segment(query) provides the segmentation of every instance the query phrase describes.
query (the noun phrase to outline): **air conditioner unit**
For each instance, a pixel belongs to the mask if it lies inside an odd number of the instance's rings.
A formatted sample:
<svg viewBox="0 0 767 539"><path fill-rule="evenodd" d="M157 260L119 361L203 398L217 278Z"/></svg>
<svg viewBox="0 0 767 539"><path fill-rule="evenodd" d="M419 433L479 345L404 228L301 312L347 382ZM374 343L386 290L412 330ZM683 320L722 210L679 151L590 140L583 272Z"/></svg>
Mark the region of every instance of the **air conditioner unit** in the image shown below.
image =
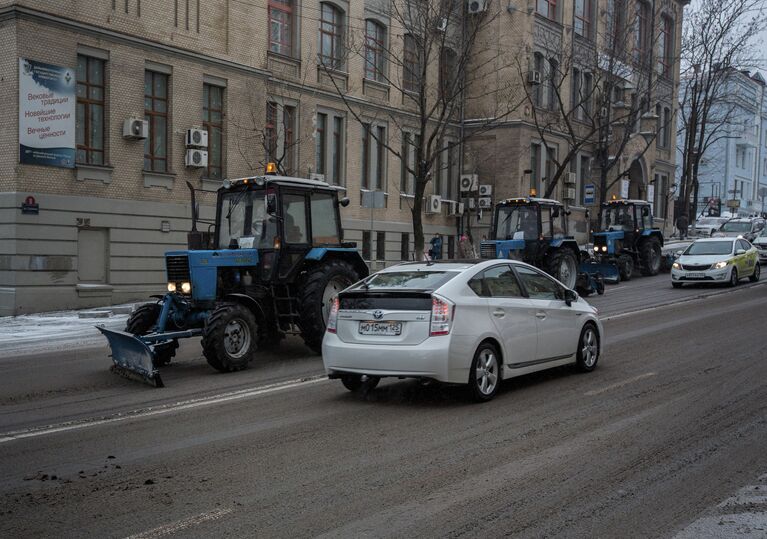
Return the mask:
<svg viewBox="0 0 767 539"><path fill-rule="evenodd" d="M479 186L479 196L482 197L490 197L492 194L492 185L488 184L483 184Z"/></svg>
<svg viewBox="0 0 767 539"><path fill-rule="evenodd" d="M574 172L568 172L566 177L565 180L565 184L569 186L574 186L577 182L577 174Z"/></svg>
<svg viewBox="0 0 767 539"><path fill-rule="evenodd" d="M568 188L564 189L564 198L570 200L575 200L576 196L576 190L573 188Z"/></svg>
<svg viewBox="0 0 767 539"><path fill-rule="evenodd" d="M185 166L188 167L203 168L208 166L208 152L204 150L196 149L188 149L185 156Z"/></svg>
<svg viewBox="0 0 767 539"><path fill-rule="evenodd" d="M439 32L445 32L447 28L448 24L448 19L444 17L437 22L436 29Z"/></svg>
<svg viewBox="0 0 767 539"><path fill-rule="evenodd" d="M480 197L478 200L479 204L479 208L486 209L492 208L492 201L491 197Z"/></svg>
<svg viewBox="0 0 767 539"><path fill-rule="evenodd" d="M131 139L146 139L149 135L149 126L148 121L138 118L129 118L124 121L123 130L123 137Z"/></svg>
<svg viewBox="0 0 767 539"><path fill-rule="evenodd" d="M191 128L186 131L185 144L188 147L195 147L208 148L208 131L202 129L196 128Z"/></svg>
<svg viewBox="0 0 767 539"><path fill-rule="evenodd" d="M477 206L477 202L475 198L468 198L467 201L468 207L470 211L472 211L476 210Z"/></svg>
<svg viewBox="0 0 767 539"><path fill-rule="evenodd" d="M541 71L532 70L528 72L528 83L534 85L540 85L542 80Z"/></svg>
<svg viewBox="0 0 767 539"><path fill-rule="evenodd" d="M465 203L461 202L459 202L458 204L457 202L457 207L456 214L460 216L462 216L465 212Z"/></svg>
<svg viewBox="0 0 767 539"><path fill-rule="evenodd" d="M318 173L312 173L310 174L309 175L309 179L314 180L321 181L325 182L325 178L324 174Z"/></svg>
<svg viewBox="0 0 767 539"><path fill-rule="evenodd" d="M457 214L457 202L451 201L443 201L443 204L447 205L447 212L448 216L456 216Z"/></svg>
<svg viewBox="0 0 767 539"><path fill-rule="evenodd" d="M441 212L442 200L440 195L429 195L427 200L427 204L426 213L429 214L436 214Z"/></svg>
<svg viewBox="0 0 767 539"><path fill-rule="evenodd" d="M467 0L467 10L470 15L475 15L483 12L487 10L487 6L488 0Z"/></svg>
<svg viewBox="0 0 767 539"><path fill-rule="evenodd" d="M478 188L478 176L475 174L463 174L460 178L460 190L462 193L475 192Z"/></svg>

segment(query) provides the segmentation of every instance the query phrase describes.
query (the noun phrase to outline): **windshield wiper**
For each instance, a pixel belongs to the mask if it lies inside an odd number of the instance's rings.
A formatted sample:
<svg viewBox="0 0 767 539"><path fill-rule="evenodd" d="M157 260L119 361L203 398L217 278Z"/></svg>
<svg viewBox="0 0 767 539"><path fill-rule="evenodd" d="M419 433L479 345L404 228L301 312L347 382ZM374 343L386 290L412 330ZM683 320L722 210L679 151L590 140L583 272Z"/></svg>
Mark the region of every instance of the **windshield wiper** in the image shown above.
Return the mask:
<svg viewBox="0 0 767 539"><path fill-rule="evenodd" d="M231 237L231 216L234 210L238 205L241 201L244 196L248 191L247 189L244 189L238 193L234 199L235 200L230 200L230 207L226 217L228 221L229 234Z"/></svg>

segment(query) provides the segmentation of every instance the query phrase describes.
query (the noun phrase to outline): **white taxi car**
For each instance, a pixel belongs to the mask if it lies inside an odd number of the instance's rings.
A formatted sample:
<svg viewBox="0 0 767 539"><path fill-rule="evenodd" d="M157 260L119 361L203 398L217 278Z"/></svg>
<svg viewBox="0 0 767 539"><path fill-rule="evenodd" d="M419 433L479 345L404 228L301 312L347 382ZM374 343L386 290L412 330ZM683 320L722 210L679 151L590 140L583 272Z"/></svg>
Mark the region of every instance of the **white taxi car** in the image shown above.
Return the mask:
<svg viewBox="0 0 767 539"><path fill-rule="evenodd" d="M757 250L760 263L767 264L767 227L760 232L760 234L754 239L753 244Z"/></svg>
<svg viewBox="0 0 767 539"><path fill-rule="evenodd" d="M731 286L737 285L740 280L747 277L754 282L760 279L760 267L757 256L757 250L749 242L742 238L733 238L715 237L700 239L691 244L673 264L671 272L672 285L675 289L682 287L684 283L701 282L712 282L727 283Z"/></svg>
<svg viewBox="0 0 767 539"><path fill-rule="evenodd" d="M543 272L522 262L507 260L489 260L474 262L419 262L402 264L385 269L343 291L334 300L322 348L324 365L329 378L340 379L349 390L372 389L382 377L412 378L467 385L471 396L480 402L494 397L502 380L561 365L574 364L583 371L592 371L598 363L604 331L596 310L574 292Z"/></svg>

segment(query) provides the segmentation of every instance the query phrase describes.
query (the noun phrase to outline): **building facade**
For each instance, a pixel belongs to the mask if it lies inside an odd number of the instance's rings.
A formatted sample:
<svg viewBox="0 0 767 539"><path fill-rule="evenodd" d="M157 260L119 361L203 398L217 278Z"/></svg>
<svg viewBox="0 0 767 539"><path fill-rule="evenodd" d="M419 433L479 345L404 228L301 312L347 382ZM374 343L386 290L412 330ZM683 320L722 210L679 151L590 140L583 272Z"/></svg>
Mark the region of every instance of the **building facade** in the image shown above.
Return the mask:
<svg viewBox="0 0 767 539"><path fill-rule="evenodd" d="M200 191L201 219L212 220L216 190L223 178L262 174L267 161L277 161L283 173L305 177L320 177L344 190L352 203L341 211L346 241L355 241L372 268L413 257L412 180L403 161L415 159L407 144L418 126L407 101L409 42L386 0L255 0L251 2L183 0L155 3L138 0L0 0L0 96L10 111L0 131L0 228L3 232L0 259L0 315L111 304L144 298L164 290L164 252L184 247L192 213L187 182ZM458 230L474 230L475 241L487 232L490 212L467 211L458 217L460 173L477 174L480 184L489 186L490 202L528 193L531 184L543 188L552 162L567 153L568 139L552 128L543 134L531 121L530 107L521 106L493 122L493 129L471 131L498 101L519 98L518 94L501 95L501 89L527 87L526 77L510 67L523 58L525 74L533 69L540 55L548 60L576 45L600 49L604 14L636 9L643 15L637 45L662 55L647 87L645 123L673 113L679 71L677 58L683 1L578 0L490 2L479 3L493 17L479 43L500 52L491 63L472 58L483 69L493 64L485 80L491 92L468 88L463 113L438 141L445 149L426 193L441 197L442 205L424 215L425 238L444 237L443 256L454 257ZM76 116L74 164L47 167L26 160L21 140L55 134L36 131L37 112L24 110L26 100L52 101L43 94L25 93L24 81L35 65L56 67L73 81L72 114ZM642 148L640 123L611 175L630 177L631 195L654 199L657 217L668 217L668 179L674 171L673 132L663 144ZM581 202L596 169L586 144L571 163L576 193L570 202ZM188 138L195 128L208 133L207 163L202 167ZM369 208L364 202L371 191L383 192L383 208ZM426 66L430 85L437 86L439 66ZM627 88L628 94L645 95L644 88ZM461 16L471 16L459 1ZM399 158L387 148L402 148ZM463 144L460 133L473 135Z"/></svg>
<svg viewBox="0 0 767 539"><path fill-rule="evenodd" d="M711 207L710 200L718 200L720 211L742 216L763 214L767 208L767 152L767 138L764 131L767 126L767 98L765 80L760 73L732 70L727 76L723 84L722 96L726 97L715 103L709 115L716 120L717 133L701 159L697 177L699 186L696 204L698 216L708 214Z"/></svg>

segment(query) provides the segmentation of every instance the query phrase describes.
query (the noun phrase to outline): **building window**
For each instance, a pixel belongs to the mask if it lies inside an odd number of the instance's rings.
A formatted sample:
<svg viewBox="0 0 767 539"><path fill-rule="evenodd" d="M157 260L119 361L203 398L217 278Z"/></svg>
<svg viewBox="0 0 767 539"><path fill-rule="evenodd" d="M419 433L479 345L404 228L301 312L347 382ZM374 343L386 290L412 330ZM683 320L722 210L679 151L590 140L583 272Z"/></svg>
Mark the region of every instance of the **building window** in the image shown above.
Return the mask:
<svg viewBox="0 0 767 539"><path fill-rule="evenodd" d="M538 73L542 79L544 75L544 58L542 54L535 52L534 55L534 71ZM534 106L538 107L542 106L542 84L535 84L532 89L532 97Z"/></svg>
<svg viewBox="0 0 767 539"><path fill-rule="evenodd" d="M327 139L327 114L322 113L318 113L316 121L315 138L316 147L315 160L316 167L315 172L319 174L326 174L326 161Z"/></svg>
<svg viewBox="0 0 767 539"><path fill-rule="evenodd" d="M343 12L336 7L328 3L321 3L321 10L320 35L320 54L321 62L326 66L333 69L341 69L343 65Z"/></svg>
<svg viewBox="0 0 767 539"><path fill-rule="evenodd" d="M458 144L455 142L448 142L447 153L446 180L447 178L447 198L454 201L458 195L458 169L457 164Z"/></svg>
<svg viewBox="0 0 767 539"><path fill-rule="evenodd" d="M383 26L372 20L367 20L366 25L365 48L365 78L380 82L384 82L385 36L385 30Z"/></svg>
<svg viewBox="0 0 767 539"><path fill-rule="evenodd" d="M408 261L410 257L409 256L409 246L410 244L409 233L401 233L401 250L400 257L402 261Z"/></svg>
<svg viewBox="0 0 767 539"><path fill-rule="evenodd" d="M294 139L296 116L296 107L268 101L266 108L266 119L264 131L264 144L267 162L275 162L279 173L289 175L294 173L296 145Z"/></svg>
<svg viewBox="0 0 767 539"><path fill-rule="evenodd" d="M655 174L654 189L655 190L654 211L656 217L664 219L668 218L668 176L664 174Z"/></svg>
<svg viewBox="0 0 767 539"><path fill-rule="evenodd" d="M411 160L410 154L412 147L411 138L411 134L407 132L403 132L402 137L400 153L401 168L400 187L400 194L408 194L411 181L410 180L410 171L409 171Z"/></svg>
<svg viewBox="0 0 767 539"><path fill-rule="evenodd" d="M558 95L559 85L558 62L553 58L549 60L548 67L547 88L546 105L548 109L553 111L558 109L559 102Z"/></svg>
<svg viewBox="0 0 767 539"><path fill-rule="evenodd" d="M362 256L363 260L371 260L372 247L371 244L371 231L362 231Z"/></svg>
<svg viewBox="0 0 767 539"><path fill-rule="evenodd" d="M386 233L382 231L377 232L376 245L376 260L385 261L386 259L385 252L386 254L386 248L385 239Z"/></svg>
<svg viewBox="0 0 767 539"><path fill-rule="evenodd" d="M269 21L270 51L287 56L292 56L293 24L293 9L291 0L269 0L268 6L269 12Z"/></svg>
<svg viewBox="0 0 767 539"><path fill-rule="evenodd" d="M635 5L636 13L635 18L634 41L634 59L637 64L642 64L646 62L649 57L650 26L651 22L651 16L649 4L642 0L638 0Z"/></svg>
<svg viewBox="0 0 767 539"><path fill-rule="evenodd" d="M626 36L625 38L626 22L626 4L627 0L613 0L610 5L611 13L611 36L613 53L617 56L623 56L625 52Z"/></svg>
<svg viewBox="0 0 767 539"><path fill-rule="evenodd" d="M208 159L207 178L219 180L223 178L223 115L224 89L215 85L204 84L203 101L203 127L208 133Z"/></svg>
<svg viewBox="0 0 767 539"><path fill-rule="evenodd" d="M385 190L386 186L385 178L386 138L386 127L379 125L372 125L365 122L362 126L362 180L361 185L362 189L377 190Z"/></svg>
<svg viewBox="0 0 767 539"><path fill-rule="evenodd" d="M657 149L663 147L664 132L665 125L663 122L662 112L662 108L660 104L657 104L655 109L656 123L656 136L655 140Z"/></svg>
<svg viewBox="0 0 767 539"><path fill-rule="evenodd" d="M593 0L575 0L574 29L576 34L588 39L591 39L592 35L592 27Z"/></svg>
<svg viewBox="0 0 767 539"><path fill-rule="evenodd" d="M385 127L381 126L376 126L376 138L375 142L376 152L375 183L375 190L385 190L385 150L386 136Z"/></svg>
<svg viewBox="0 0 767 539"><path fill-rule="evenodd" d="M76 163L99 165L104 165L105 161L104 151L105 141L105 72L105 62L99 59L78 55L77 60L77 97L76 140L77 148Z"/></svg>
<svg viewBox="0 0 767 539"><path fill-rule="evenodd" d="M586 155L580 155L579 179L577 189L576 200L583 202L583 187L586 183L591 181L591 158Z"/></svg>
<svg viewBox="0 0 767 539"><path fill-rule="evenodd" d="M658 64L658 73L665 77L671 77L671 67L673 63L673 24L672 19L664 15L661 19L659 39Z"/></svg>
<svg viewBox="0 0 767 539"><path fill-rule="evenodd" d="M361 148L362 146L361 179L361 187L364 189L370 189L370 142L371 134L370 136L371 125L367 123L362 123L362 141Z"/></svg>
<svg viewBox="0 0 767 539"><path fill-rule="evenodd" d="M149 136L145 141L144 170L154 172L168 172L168 142L167 138L168 128L168 87L169 79L168 75L151 71L145 71L145 119L149 125Z"/></svg>
<svg viewBox="0 0 767 539"><path fill-rule="evenodd" d="M554 21L558 20L557 13L557 0L537 0L536 4L537 6L536 10L540 14Z"/></svg>
<svg viewBox="0 0 767 539"><path fill-rule="evenodd" d="M421 73L420 56L418 52L416 40L413 35L407 34L404 37L403 64L403 90L411 92L417 92L419 88L419 81Z"/></svg>
<svg viewBox="0 0 767 539"><path fill-rule="evenodd" d="M456 90L455 86L456 80L457 55L455 51L449 48L443 48L440 55L439 76L439 84L440 98L446 101L450 101L456 94Z"/></svg>
<svg viewBox="0 0 767 539"><path fill-rule="evenodd" d="M745 148L741 146L736 146L736 167L742 169L746 169L746 152Z"/></svg>
<svg viewBox="0 0 767 539"><path fill-rule="evenodd" d="M343 169L342 165L343 161L343 140L344 118L337 116L333 116L333 131L331 147L331 173L328 182L332 184L339 185L343 185Z"/></svg>
<svg viewBox="0 0 767 539"><path fill-rule="evenodd" d="M530 175L530 180L529 189L538 189L539 174L540 168L540 160L541 148L539 144L531 144Z"/></svg>

